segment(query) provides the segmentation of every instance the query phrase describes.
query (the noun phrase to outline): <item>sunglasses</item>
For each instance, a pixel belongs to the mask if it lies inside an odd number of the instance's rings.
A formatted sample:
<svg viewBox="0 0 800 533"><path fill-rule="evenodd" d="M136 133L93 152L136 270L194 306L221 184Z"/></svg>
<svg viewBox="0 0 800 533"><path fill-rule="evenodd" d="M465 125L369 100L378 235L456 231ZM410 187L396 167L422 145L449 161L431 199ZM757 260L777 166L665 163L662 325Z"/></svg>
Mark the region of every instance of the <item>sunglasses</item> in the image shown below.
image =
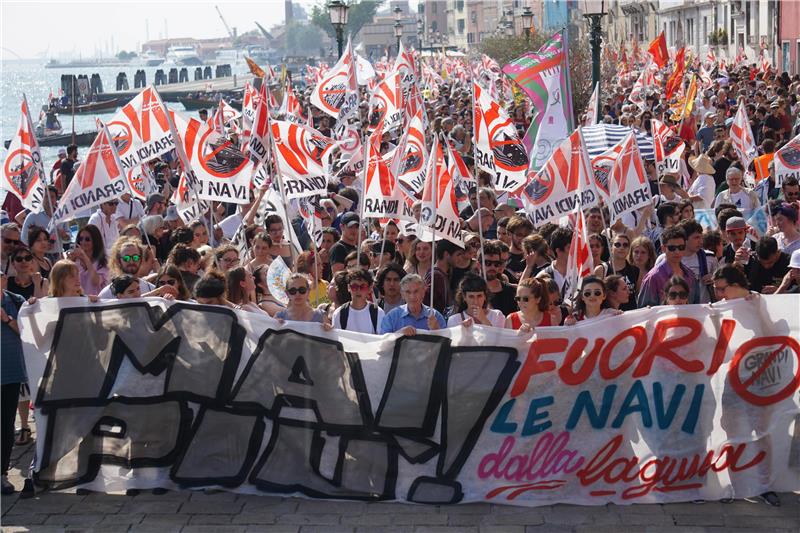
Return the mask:
<svg viewBox="0 0 800 533"><path fill-rule="evenodd" d="M297 294L305 295L308 291L309 290L305 287L300 287L298 288L291 288L287 289L286 293L292 296L293 296Z"/></svg>
<svg viewBox="0 0 800 533"><path fill-rule="evenodd" d="M667 293L668 299L688 299L688 293L683 291L671 291Z"/></svg>
<svg viewBox="0 0 800 533"><path fill-rule="evenodd" d="M176 286L177 284L177 280L173 279L163 279L158 281L156 285L158 287L160 287L165 285Z"/></svg>
<svg viewBox="0 0 800 533"><path fill-rule="evenodd" d="M88 235L78 236L78 242L92 242L92 237Z"/></svg>
<svg viewBox="0 0 800 533"><path fill-rule="evenodd" d="M368 289L369 285L366 283L350 283L349 288L353 291L363 291Z"/></svg>
<svg viewBox="0 0 800 533"><path fill-rule="evenodd" d="M621 242L614 242L613 245L616 248L627 248L630 246L629 243Z"/></svg>
<svg viewBox="0 0 800 533"><path fill-rule="evenodd" d="M10 246L18 246L22 244L23 243L19 240L4 238L3 237L3 241L5 245Z"/></svg>
<svg viewBox="0 0 800 533"><path fill-rule="evenodd" d="M111 200L113 201L106 202L106 205L112 206L116 206L120 203L116 200Z"/></svg>
<svg viewBox="0 0 800 533"><path fill-rule="evenodd" d="M529 301L531 297L527 296L515 296L514 298L516 302L525 302L525 303L529 302Z"/></svg>
<svg viewBox="0 0 800 533"><path fill-rule="evenodd" d="M48 243L53 244L57 241L53 238L45 237L47 238L39 238L34 242L50 242Z"/></svg>
<svg viewBox="0 0 800 533"><path fill-rule="evenodd" d="M686 247L685 245L667 245L666 247L668 251L672 252L679 251L684 251Z"/></svg>
<svg viewBox="0 0 800 533"><path fill-rule="evenodd" d="M603 292L601 290L597 289L598 290L590 291L592 290L582 292L582 296L585 298L588 298L592 296L598 297L602 296Z"/></svg>
<svg viewBox="0 0 800 533"><path fill-rule="evenodd" d="M501 267L499 266L503 265L503 261L495 261L485 260L485 264L488 266Z"/></svg>
<svg viewBox="0 0 800 533"><path fill-rule="evenodd" d="M120 259L124 262L138 262L141 260L141 256L137 254L133 254L135 255L124 255L120 256Z"/></svg>
<svg viewBox="0 0 800 533"><path fill-rule="evenodd" d="M32 255L29 255L25 256L18 256L14 258L14 261L18 263L25 262L29 262L33 261L33 257Z"/></svg>

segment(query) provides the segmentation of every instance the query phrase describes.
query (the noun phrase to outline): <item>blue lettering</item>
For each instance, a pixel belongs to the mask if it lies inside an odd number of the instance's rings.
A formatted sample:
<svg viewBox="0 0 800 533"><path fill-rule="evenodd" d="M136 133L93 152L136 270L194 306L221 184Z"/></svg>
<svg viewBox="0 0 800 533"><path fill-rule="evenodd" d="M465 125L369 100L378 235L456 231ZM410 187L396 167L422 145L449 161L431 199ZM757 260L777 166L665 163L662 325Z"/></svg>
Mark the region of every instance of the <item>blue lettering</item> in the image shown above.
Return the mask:
<svg viewBox="0 0 800 533"><path fill-rule="evenodd" d="M524 436L529 436L546 430L552 426L552 422L548 420L540 424L536 424L537 421L545 420L550 416L548 411L537 412L539 408L543 408L553 404L555 399L551 396L535 398L531 401L527 417L521 435Z"/></svg>

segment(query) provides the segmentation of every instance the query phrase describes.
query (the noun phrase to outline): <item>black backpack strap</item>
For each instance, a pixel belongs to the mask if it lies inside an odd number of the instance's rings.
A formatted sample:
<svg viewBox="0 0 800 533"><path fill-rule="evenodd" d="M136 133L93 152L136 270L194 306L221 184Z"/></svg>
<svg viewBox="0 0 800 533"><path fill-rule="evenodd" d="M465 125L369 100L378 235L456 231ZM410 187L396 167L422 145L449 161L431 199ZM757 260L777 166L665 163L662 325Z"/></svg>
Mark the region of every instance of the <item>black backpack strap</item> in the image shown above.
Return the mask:
<svg viewBox="0 0 800 533"><path fill-rule="evenodd" d="M349 311L350 303L348 302L343 305L340 314L340 323L342 329L346 329L349 315Z"/></svg>
<svg viewBox="0 0 800 533"><path fill-rule="evenodd" d="M378 321L378 307L374 304L370 302L369 305L369 311L374 333L377 333Z"/></svg>

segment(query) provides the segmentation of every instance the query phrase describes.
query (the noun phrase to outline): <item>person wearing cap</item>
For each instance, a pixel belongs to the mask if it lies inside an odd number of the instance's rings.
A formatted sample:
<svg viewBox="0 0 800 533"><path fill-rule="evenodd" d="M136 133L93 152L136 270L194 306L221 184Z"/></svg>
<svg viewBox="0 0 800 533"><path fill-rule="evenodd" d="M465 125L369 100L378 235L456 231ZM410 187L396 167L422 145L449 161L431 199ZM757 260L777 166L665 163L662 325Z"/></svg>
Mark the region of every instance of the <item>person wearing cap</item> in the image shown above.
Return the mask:
<svg viewBox="0 0 800 533"><path fill-rule="evenodd" d="M166 206L165 202L165 198L162 194L158 193L153 193L148 196L146 201L145 210L144 214L148 216L155 215L161 215L164 213Z"/></svg>
<svg viewBox="0 0 800 533"><path fill-rule="evenodd" d="M331 247L330 252L330 260L332 275L344 269L346 265L346 257L352 252L356 251L358 239L358 233L360 230L360 218L355 212L345 212L340 219L340 224L341 236L338 242Z"/></svg>
<svg viewBox="0 0 800 533"><path fill-rule="evenodd" d="M724 248L721 263L724 264L730 264L736 262L743 266L748 263L753 248L753 244L747 240L747 222L740 216L732 216L725 221L725 237L728 243Z"/></svg>
<svg viewBox="0 0 800 533"><path fill-rule="evenodd" d="M757 194L751 189L742 186L743 180L743 173L741 169L732 165L727 170L725 175L728 188L720 192L716 197L714 202L714 206L726 203L735 205L740 210L750 210L757 209L761 204Z"/></svg>
<svg viewBox="0 0 800 533"><path fill-rule="evenodd" d="M58 154L57 159L54 163L51 169L50 173L50 177L51 183L57 183L57 185L64 185L60 183L61 179L61 174L57 174L60 170L62 163L67 156L67 152L65 147L58 148ZM60 187L60 190L63 192L64 187Z"/></svg>
<svg viewBox="0 0 800 533"><path fill-rule="evenodd" d="M131 224L138 224L141 218L145 216L144 208L140 200L133 198L130 192L126 192L118 199L119 203L114 218L118 228L121 229Z"/></svg>
<svg viewBox="0 0 800 533"><path fill-rule="evenodd" d="M705 152L709 147L714 138L714 129L715 121L717 116L715 112L707 110L703 116L703 124L696 134L696 139L702 146L702 152ZM704 98L704 102L709 99Z"/></svg>
<svg viewBox="0 0 800 533"><path fill-rule="evenodd" d="M787 133L782 115L781 107L777 98L771 102L769 108L770 113L766 118L764 122L764 127L775 131L779 139L786 136Z"/></svg>
<svg viewBox="0 0 800 533"><path fill-rule="evenodd" d="M777 198L786 202L800 204L800 185L797 178L793 176L789 176L784 178L780 191Z"/></svg>
<svg viewBox="0 0 800 533"><path fill-rule="evenodd" d="M96 211L89 217L88 224L94 225L100 230L106 254L109 254L113 245L119 237L119 228L115 221L115 216L119 202L116 198L100 204Z"/></svg>
<svg viewBox="0 0 800 533"><path fill-rule="evenodd" d="M668 202L679 203L681 199L686 197L687 195L680 185L678 175L675 173L668 172L659 179L660 204L664 202Z"/></svg>
<svg viewBox="0 0 800 533"><path fill-rule="evenodd" d="M379 240L370 245L369 253L371 262L370 269L377 272L382 266L392 262L395 258L396 250L395 244L387 239L386 241Z"/></svg>
<svg viewBox="0 0 800 533"><path fill-rule="evenodd" d="M697 173L687 191L687 199L691 201L695 209L710 209L713 202L716 185L713 177L715 170L710 157L704 153L689 159L689 166Z"/></svg>
<svg viewBox="0 0 800 533"><path fill-rule="evenodd" d="M800 250L795 250L791 255L788 266L788 271L784 276L775 292L777 294L800 294Z"/></svg>

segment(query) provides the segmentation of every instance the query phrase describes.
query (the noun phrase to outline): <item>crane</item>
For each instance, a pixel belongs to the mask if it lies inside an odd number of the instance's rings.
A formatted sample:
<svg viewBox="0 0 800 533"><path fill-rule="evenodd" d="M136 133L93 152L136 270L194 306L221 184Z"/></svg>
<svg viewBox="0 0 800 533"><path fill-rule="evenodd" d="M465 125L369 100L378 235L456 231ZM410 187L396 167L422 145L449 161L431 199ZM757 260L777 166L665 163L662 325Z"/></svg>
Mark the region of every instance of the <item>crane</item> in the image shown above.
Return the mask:
<svg viewBox="0 0 800 533"><path fill-rule="evenodd" d="M233 41L234 47L237 41L237 37L235 31L232 31L221 12L218 6L215 5L215 8L218 14L220 19L225 27L227 32Z"/></svg>

